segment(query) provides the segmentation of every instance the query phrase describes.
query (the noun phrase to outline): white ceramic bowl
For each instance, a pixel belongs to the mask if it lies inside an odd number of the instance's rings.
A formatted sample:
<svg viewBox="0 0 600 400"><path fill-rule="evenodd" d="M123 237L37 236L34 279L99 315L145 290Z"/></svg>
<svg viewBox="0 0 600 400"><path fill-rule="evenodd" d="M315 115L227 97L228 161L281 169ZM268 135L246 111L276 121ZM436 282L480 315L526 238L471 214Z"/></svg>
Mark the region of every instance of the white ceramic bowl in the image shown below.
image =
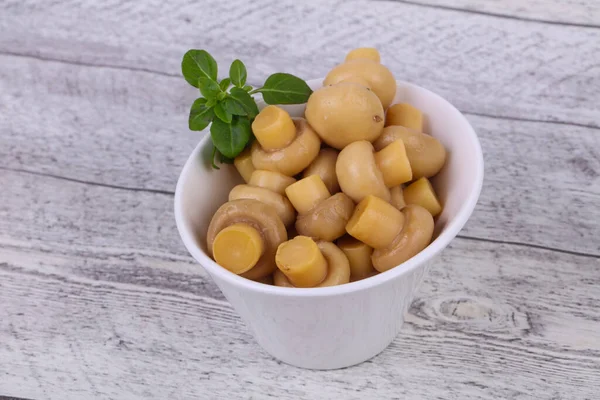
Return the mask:
<svg viewBox="0 0 600 400"><path fill-rule="evenodd" d="M407 102L422 110L426 116L426 131L440 140L448 151L447 162L443 169L432 181L444 207L436 222L435 240L419 254L393 269L364 280L334 287L302 289L277 287L254 282L231 273L214 262L206 252L206 231L214 212L227 200L230 189L242 181L233 166L223 166L220 171L211 170L209 159L212 148L209 135L204 136L185 164L177 185L175 197L175 215L178 229L185 245L191 254L207 271L250 329L258 343L272 356L282 361L299 367L315 369L332 369L350 366L364 361L378 354L390 344L401 328L404 316L425 273L436 255L445 248L464 226L474 209L480 193L483 177L483 158L478 138L468 121L455 107L439 96L423 88L398 80L398 89L394 103ZM286 107L292 116L303 116L304 105ZM322 79L307 82L314 89L320 87Z"/></svg>

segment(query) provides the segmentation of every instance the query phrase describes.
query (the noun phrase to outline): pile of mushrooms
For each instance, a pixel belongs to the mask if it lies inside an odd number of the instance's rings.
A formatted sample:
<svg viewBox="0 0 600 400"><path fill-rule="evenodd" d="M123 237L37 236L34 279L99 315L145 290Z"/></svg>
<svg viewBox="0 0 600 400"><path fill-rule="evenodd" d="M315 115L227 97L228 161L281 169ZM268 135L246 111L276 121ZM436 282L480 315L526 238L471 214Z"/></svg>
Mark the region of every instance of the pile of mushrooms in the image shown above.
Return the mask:
<svg viewBox="0 0 600 400"><path fill-rule="evenodd" d="M345 62L332 69L323 82L323 87L313 92L306 105L305 118L293 118L282 108L272 105L265 107L252 122L252 129L256 140L233 161L245 183L234 187L229 194L229 201L217 210L208 229L207 240L208 252L218 264L232 272L261 283L300 288L333 286L368 278L402 264L429 245L434 232L434 218L442 212L443 208L429 180L443 168L446 158L446 149L436 138L424 132L425 118L419 109L408 103L392 104L396 94L396 82L390 71L380 63L380 56L375 48L359 48L348 53Z"/></svg>

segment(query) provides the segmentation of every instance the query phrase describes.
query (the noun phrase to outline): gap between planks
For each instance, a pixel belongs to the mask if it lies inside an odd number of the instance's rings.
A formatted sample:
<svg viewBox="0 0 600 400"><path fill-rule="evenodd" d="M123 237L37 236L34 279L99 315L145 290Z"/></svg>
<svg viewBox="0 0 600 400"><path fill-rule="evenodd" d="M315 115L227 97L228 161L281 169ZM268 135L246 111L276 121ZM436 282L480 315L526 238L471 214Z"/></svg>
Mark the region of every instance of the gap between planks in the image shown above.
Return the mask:
<svg viewBox="0 0 600 400"><path fill-rule="evenodd" d="M472 14L481 15L485 16L519 21L526 22L530 22L546 24L564 26L595 29L600 29L600 24L592 24L572 22L555 21L546 19L529 17L523 17L486 11L442 5L425 3L416 1L406 0L372 0L374 1L389 2L410 5L418 7L428 8Z"/></svg>
<svg viewBox="0 0 600 400"><path fill-rule="evenodd" d="M182 75L168 73L157 70L145 68L140 68L125 66L108 64L90 63L82 61L68 60L58 58L42 56L35 54L27 54L8 51L0 50L0 55L32 59L45 62L54 62L69 65L96 68L103 68L117 70L123 70L135 72L141 72L180 79ZM488 114L465 110L460 110L463 114L504 120L525 122L542 123L555 124L600 130L600 126L592 124L587 124L557 120L548 120L534 119ZM259 86L254 82L248 82L253 86ZM375 0L378 1L397 1L395 0Z"/></svg>
<svg viewBox="0 0 600 400"><path fill-rule="evenodd" d="M101 187L118 190L137 192L143 192L155 194L159 194L173 197L175 193L171 191L147 188L131 187L116 185L95 182L83 180L47 173L15 168L0 166L1 170L38 176L81 184ZM475 241L508 245L525 247L571 255L585 257L600 260L600 254L581 252L522 242L500 240L488 238L483 238L461 235L455 236L460 239Z"/></svg>

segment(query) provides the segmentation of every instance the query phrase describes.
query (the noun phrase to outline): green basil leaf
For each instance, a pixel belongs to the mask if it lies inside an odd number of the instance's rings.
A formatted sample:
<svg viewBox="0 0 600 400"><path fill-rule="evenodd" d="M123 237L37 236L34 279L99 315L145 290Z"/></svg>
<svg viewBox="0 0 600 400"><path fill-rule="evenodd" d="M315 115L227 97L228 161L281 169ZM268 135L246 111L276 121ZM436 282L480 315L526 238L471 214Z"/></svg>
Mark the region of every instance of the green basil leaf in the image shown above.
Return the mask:
<svg viewBox="0 0 600 400"><path fill-rule="evenodd" d="M234 116L231 123L229 124L219 119L214 120L211 126L211 136L213 143L222 155L228 158L233 159L243 150L250 139L251 135L251 128L250 121L248 118L241 116Z"/></svg>
<svg viewBox="0 0 600 400"><path fill-rule="evenodd" d="M221 91L219 85L213 80L209 78L204 77L200 77L198 80L199 89L203 96L208 100L216 97Z"/></svg>
<svg viewBox="0 0 600 400"><path fill-rule="evenodd" d="M226 123L231 123L232 121L232 113L225 109L223 102L218 102L214 107L214 114L222 121Z"/></svg>
<svg viewBox="0 0 600 400"><path fill-rule="evenodd" d="M206 106L211 108L215 106L217 102L218 101L216 97L212 97L214 98L205 99L206 101Z"/></svg>
<svg viewBox="0 0 600 400"><path fill-rule="evenodd" d="M258 108L255 101L253 97L244 90L236 87L233 87L230 92L230 97L234 99L241 104L246 112L246 114L250 119L254 119L259 112Z"/></svg>
<svg viewBox="0 0 600 400"><path fill-rule="evenodd" d="M239 115L244 116L248 115L248 113L243 104L238 101L230 96L226 97L222 102L224 108L229 112L234 115Z"/></svg>
<svg viewBox="0 0 600 400"><path fill-rule="evenodd" d="M293 75L285 73L275 73L268 77L263 87L257 91L262 92L264 101L268 104L301 104L307 102L309 97L313 92L305 81Z"/></svg>
<svg viewBox="0 0 600 400"><path fill-rule="evenodd" d="M231 81L235 86L240 87L244 87L247 77L247 73L246 68L242 61L237 59L233 61L230 67L229 74Z"/></svg>
<svg viewBox="0 0 600 400"><path fill-rule="evenodd" d="M245 85L243 88L243 90L247 91L245 92L250 92L253 88L253 87L249 85Z"/></svg>
<svg viewBox="0 0 600 400"><path fill-rule="evenodd" d="M218 69L216 61L209 53L204 50L198 50L192 49L185 53L181 62L182 73L187 82L194 87L198 87L198 81L200 77L212 79L213 81L217 79Z"/></svg>
<svg viewBox="0 0 600 400"><path fill-rule="evenodd" d="M228 89L231 84L231 79L229 78L224 78L219 84L220 87L222 91L226 91Z"/></svg>
<svg viewBox="0 0 600 400"><path fill-rule="evenodd" d="M217 148L213 145L213 149L211 159L211 164L213 168L218 170L220 169L215 163L215 156L216 156L218 152ZM223 156L221 155L220 155L221 157Z"/></svg>
<svg viewBox="0 0 600 400"><path fill-rule="evenodd" d="M195 131L200 131L206 128L212 120L214 116L213 109L206 104L206 99L202 98L198 98L193 104L190 110L189 119L189 129Z"/></svg>

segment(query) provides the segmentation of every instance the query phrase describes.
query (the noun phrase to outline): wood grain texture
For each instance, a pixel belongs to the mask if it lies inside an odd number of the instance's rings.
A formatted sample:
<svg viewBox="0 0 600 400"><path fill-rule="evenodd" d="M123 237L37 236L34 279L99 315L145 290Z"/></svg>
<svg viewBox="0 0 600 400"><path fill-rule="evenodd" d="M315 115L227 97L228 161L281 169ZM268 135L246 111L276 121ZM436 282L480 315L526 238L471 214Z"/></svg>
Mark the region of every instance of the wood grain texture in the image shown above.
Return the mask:
<svg viewBox="0 0 600 400"><path fill-rule="evenodd" d="M196 399L200 398L451 399L596 399L600 388L600 193L600 33L595 2L582 0L563 2L447 0L296 2L289 0L205 2L147 0L142 2L67 0L48 2L6 0L0 4L0 345L0 394L35 399ZM180 55L190 47L207 47L224 66L237 56L247 63L254 84L274 71L288 71L307 78L321 76L355 45L376 45L398 77L435 90L464 111L482 140L487 172L480 202L470 222L432 269L410 310L401 334L384 353L364 364L340 371L304 371L279 363L263 353L206 272L189 257L178 236L172 213L172 195L180 168L200 137L186 129L188 108L197 93L179 76Z"/></svg>
<svg viewBox="0 0 600 400"><path fill-rule="evenodd" d="M600 4L593 0L531 0L527 1L513 0L496 0L492 1L470 0L387 0L407 4L417 4L427 7L438 7L444 9L476 13L521 20L555 24L600 28Z"/></svg>
<svg viewBox="0 0 600 400"><path fill-rule="evenodd" d="M154 191L172 192L183 163L199 138L198 134L186 130L187 108L193 99L183 79L172 82L171 78L151 75L145 72L101 69L9 56L0 56L4 67L0 68L0 78L4 84L0 105L0 129L8 134L0 137L0 167L54 175L88 182ZM477 209L463 234L487 239L517 242L600 255L600 227L596 221L600 220L600 209L596 206L600 201L600 136L595 129L568 125L507 120L476 115L467 115L481 139L486 165L484 189ZM38 115L36 124L29 123L32 114ZM26 196L29 189L25 188L20 198Z"/></svg>
<svg viewBox="0 0 600 400"><path fill-rule="evenodd" d="M35 398L79 399L86 396L101 399L198 398L217 393L235 398L309 398L318 394L319 398L447 398L593 399L599 389L600 363L599 312L595 302L599 297L598 261L544 251L458 240L447 250L426 281L407 318L405 328L389 348L377 358L351 369L323 372L299 370L274 361L260 350L228 304L210 297L210 293L186 294L185 285L178 291L96 280L92 274L72 274L66 267L98 262L98 271L119 267L110 260L94 260L75 251L40 258L38 250L29 248L18 257L3 253L0 260L0 329L3 339L0 349L4 369L0 387L2 393Z"/></svg>
<svg viewBox="0 0 600 400"><path fill-rule="evenodd" d="M8 17L0 20L0 52L84 64L102 65L111 68L139 69L174 76L179 76L181 55L189 48L208 48L224 66L238 56L250 66L250 77L253 82L262 82L269 73L286 71L308 78L323 77L331 67L342 60L347 50L358 45L376 45L384 55L384 61L399 78L430 88L466 111L531 119L561 121L600 126L596 96L600 87L600 29L551 25L392 2L262 0L251 2L240 0L217 2L160 1L152 0L131 4L116 0L105 2L63 0L59 2L11 1L0 4L0 11Z"/></svg>
<svg viewBox="0 0 600 400"><path fill-rule="evenodd" d="M415 300L403 332L387 351L368 363L348 370L325 372L303 371L278 363L262 353L205 272L188 257L177 236L170 210L170 194L138 192L6 171L0 177L0 186L13 188L2 194L0 210L0 333L0 359L11 361L0 383L0 393L33 398L81 398L84 394L98 398L191 398L218 390L236 398L266 398L266 393L279 398L302 398L318 391L325 398L360 398L377 394L381 398L447 398L449 392L462 399L507 398L589 399L600 387L600 311L596 305L600 296L600 259L524 247L458 239L443 254Z"/></svg>

